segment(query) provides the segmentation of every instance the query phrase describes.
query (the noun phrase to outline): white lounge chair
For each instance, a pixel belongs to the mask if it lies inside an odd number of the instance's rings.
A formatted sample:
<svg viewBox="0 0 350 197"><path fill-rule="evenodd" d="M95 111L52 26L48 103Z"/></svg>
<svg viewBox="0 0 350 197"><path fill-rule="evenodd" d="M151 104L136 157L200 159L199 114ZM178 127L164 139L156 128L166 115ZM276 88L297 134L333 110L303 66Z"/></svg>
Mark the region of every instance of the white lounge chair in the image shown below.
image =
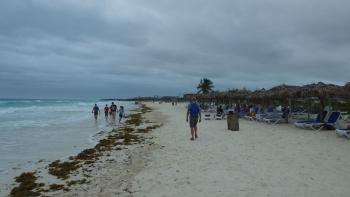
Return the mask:
<svg viewBox="0 0 350 197"><path fill-rule="evenodd" d="M215 116L215 120L223 120L224 118L224 114L216 114Z"/></svg>
<svg viewBox="0 0 350 197"><path fill-rule="evenodd" d="M212 115L209 113L205 113L204 116L204 120L212 120Z"/></svg>
<svg viewBox="0 0 350 197"><path fill-rule="evenodd" d="M337 135L346 137L346 138L350 139L350 129L336 129L335 132Z"/></svg>

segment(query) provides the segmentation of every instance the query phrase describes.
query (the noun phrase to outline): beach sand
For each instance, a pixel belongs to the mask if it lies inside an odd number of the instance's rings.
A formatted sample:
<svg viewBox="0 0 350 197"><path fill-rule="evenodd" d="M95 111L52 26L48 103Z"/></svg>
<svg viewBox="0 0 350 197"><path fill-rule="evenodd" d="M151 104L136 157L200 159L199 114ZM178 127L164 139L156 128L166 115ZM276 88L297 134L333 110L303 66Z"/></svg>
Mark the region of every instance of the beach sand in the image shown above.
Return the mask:
<svg viewBox="0 0 350 197"><path fill-rule="evenodd" d="M329 196L346 197L350 196L350 141L337 137L333 131L325 131L317 132L296 128L291 124L272 125L244 120L240 120L240 131L228 131L226 120L205 120L198 124L199 138L193 142L189 140L190 136L188 125L185 121L186 110L184 106L172 106L168 104L147 104L169 117L161 130L157 130L153 133L155 142L160 147L165 147L153 151L145 168L138 173L132 182L131 192L133 196L239 196L308 196L312 197Z"/></svg>
<svg viewBox="0 0 350 197"><path fill-rule="evenodd" d="M190 134L188 124L185 120L186 111L184 103L174 106L168 103L146 103L149 107L153 108L153 112L145 114L147 120L163 122L163 126L147 134L148 140L143 144L121 151L112 152L108 158L115 158L111 160L104 158L92 168L90 183L72 187L69 192L58 192L52 196L97 196L101 197L122 196L148 197L207 196L262 196L279 197L283 196L292 197L299 196L316 197L329 196L346 197L350 196L350 141L336 136L334 131L322 131L318 132L296 128L291 124L284 124L274 125L244 120L240 120L240 131L228 131L226 120L204 120L198 124L198 139L190 142Z"/></svg>

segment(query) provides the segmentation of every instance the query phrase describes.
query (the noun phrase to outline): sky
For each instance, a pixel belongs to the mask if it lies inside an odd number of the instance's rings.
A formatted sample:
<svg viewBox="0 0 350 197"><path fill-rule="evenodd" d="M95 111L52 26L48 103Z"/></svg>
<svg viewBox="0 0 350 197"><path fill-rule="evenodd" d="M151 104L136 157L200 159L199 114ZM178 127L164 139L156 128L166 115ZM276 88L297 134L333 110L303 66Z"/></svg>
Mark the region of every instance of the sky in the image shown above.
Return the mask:
<svg viewBox="0 0 350 197"><path fill-rule="evenodd" d="M255 89L268 88L281 84L301 85L320 81L342 85L350 80L350 0L221 0L217 1L209 0L73 0L1 0L0 5L0 98L124 98L138 96L170 95L177 96L196 91L196 87L202 77L206 77L213 81L216 90L239 88Z"/></svg>

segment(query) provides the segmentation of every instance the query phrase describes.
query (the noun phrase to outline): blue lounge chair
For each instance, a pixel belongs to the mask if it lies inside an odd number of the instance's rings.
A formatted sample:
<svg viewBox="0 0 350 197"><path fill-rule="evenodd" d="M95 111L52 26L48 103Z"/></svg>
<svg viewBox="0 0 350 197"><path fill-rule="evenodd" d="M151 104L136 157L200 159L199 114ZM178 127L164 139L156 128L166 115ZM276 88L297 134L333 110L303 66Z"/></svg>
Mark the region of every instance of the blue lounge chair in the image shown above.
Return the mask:
<svg viewBox="0 0 350 197"><path fill-rule="evenodd" d="M304 128L306 127L304 126L305 124L316 123L321 123L321 118L319 113L316 118L317 119L306 120L298 121L293 124L297 127Z"/></svg>
<svg viewBox="0 0 350 197"><path fill-rule="evenodd" d="M324 117L322 121L321 119L321 115L319 114L318 113L316 119L304 120L298 121L294 123L294 125L301 128L305 128L305 124L320 123L327 122L327 120L329 117L331 113L328 111L323 111Z"/></svg>
<svg viewBox="0 0 350 197"><path fill-rule="evenodd" d="M332 112L329 117L328 120L323 123L322 122L306 123L304 124L304 128L310 128L314 130L319 131L323 129L323 128L327 126L332 126L333 128L340 117L341 113L339 112Z"/></svg>

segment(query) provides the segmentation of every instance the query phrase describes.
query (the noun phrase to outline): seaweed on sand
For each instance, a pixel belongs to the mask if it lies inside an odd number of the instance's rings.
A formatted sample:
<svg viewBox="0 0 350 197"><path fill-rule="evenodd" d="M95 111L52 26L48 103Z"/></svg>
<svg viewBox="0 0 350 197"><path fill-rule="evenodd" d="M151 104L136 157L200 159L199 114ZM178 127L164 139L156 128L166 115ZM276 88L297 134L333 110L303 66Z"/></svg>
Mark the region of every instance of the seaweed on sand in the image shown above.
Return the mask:
<svg viewBox="0 0 350 197"><path fill-rule="evenodd" d="M43 183L36 183L37 178L34 174L36 173L32 172L25 172L27 173L22 173L20 176L16 177L15 176L15 181L20 184L19 185L11 190L10 195L12 197L27 197L40 196L41 194L41 187L45 186L44 185Z"/></svg>
<svg viewBox="0 0 350 197"><path fill-rule="evenodd" d="M75 158L75 160L76 160L93 161L97 159L101 154L98 152L96 148L89 148L91 149L86 149L79 153Z"/></svg>
<svg viewBox="0 0 350 197"><path fill-rule="evenodd" d="M67 191L68 190L64 185L60 184L51 184L49 187L49 188L51 191L66 190Z"/></svg>
<svg viewBox="0 0 350 197"><path fill-rule="evenodd" d="M72 161L60 162L60 160L57 160L49 164L49 174L56 176L57 178L65 180L65 179L69 178L70 173L76 170L80 167L79 162L75 160Z"/></svg>
<svg viewBox="0 0 350 197"><path fill-rule="evenodd" d="M151 125L153 126L148 126L145 128L139 128L137 129L137 133L148 133L148 132L158 128L162 126L160 125Z"/></svg>
<svg viewBox="0 0 350 197"><path fill-rule="evenodd" d="M82 180L76 180L68 181L67 184L69 186L80 184L84 184L89 182L85 179L80 179Z"/></svg>
<svg viewBox="0 0 350 197"><path fill-rule="evenodd" d="M99 141L99 142L94 148L95 151L99 153L98 156L102 155L101 154L101 152L105 151L109 151L116 145L116 141L114 137L113 136L109 136L107 139L103 139ZM95 154L96 156L98 155L96 154Z"/></svg>
<svg viewBox="0 0 350 197"><path fill-rule="evenodd" d="M141 107L141 112L144 113L150 112L153 110L151 108L146 106L146 105L143 104Z"/></svg>
<svg viewBox="0 0 350 197"><path fill-rule="evenodd" d="M131 125L139 126L142 122L142 118L141 113L137 113L129 115L129 117L125 122L126 124Z"/></svg>
<svg viewBox="0 0 350 197"><path fill-rule="evenodd" d="M123 141L123 142L119 144L125 145L129 145L133 144L140 143L144 140L143 139L142 137L138 135L133 133L134 129L133 128L126 127L122 128L121 128L119 133L114 137L117 139L122 139Z"/></svg>

